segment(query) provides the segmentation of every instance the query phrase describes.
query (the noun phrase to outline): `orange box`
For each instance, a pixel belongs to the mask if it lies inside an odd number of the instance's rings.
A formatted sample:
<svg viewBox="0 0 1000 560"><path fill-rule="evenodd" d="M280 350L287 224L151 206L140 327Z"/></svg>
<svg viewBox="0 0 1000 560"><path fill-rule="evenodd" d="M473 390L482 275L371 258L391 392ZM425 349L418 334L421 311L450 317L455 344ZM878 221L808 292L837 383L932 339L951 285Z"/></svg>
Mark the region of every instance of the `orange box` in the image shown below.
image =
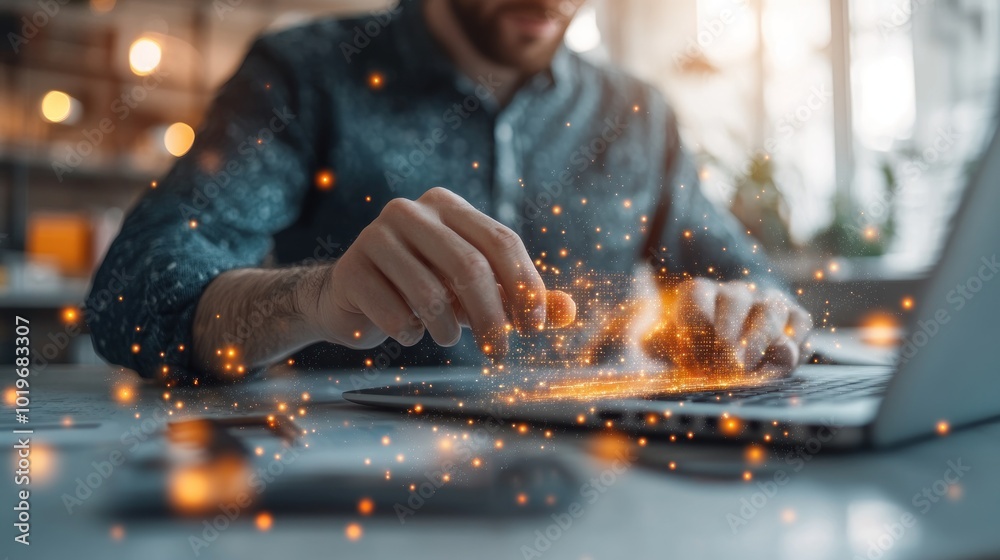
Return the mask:
<svg viewBox="0 0 1000 560"><path fill-rule="evenodd" d="M91 274L93 263L93 227L88 215L70 213L36 213L29 217L27 231L27 256L31 261L48 263L57 266L62 274L70 276L87 276Z"/></svg>

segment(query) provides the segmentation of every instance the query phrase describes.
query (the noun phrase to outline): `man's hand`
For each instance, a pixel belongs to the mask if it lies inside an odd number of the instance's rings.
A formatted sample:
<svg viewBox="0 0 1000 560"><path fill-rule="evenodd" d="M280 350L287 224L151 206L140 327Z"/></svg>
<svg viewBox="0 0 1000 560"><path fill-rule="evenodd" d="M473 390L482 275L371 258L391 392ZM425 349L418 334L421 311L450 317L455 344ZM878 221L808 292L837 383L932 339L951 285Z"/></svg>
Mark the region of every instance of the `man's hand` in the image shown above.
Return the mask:
<svg viewBox="0 0 1000 560"><path fill-rule="evenodd" d="M565 292L548 291L518 235L445 188L433 188L416 200L392 199L332 268L317 293L305 295L299 305L324 339L354 348L371 348L391 337L408 347L417 344L427 330L438 345L451 346L459 341L463 324L471 327L483 352L495 357L507 353L507 331L515 328L521 332L544 329L548 319L558 327L573 321L576 306Z"/></svg>
<svg viewBox="0 0 1000 560"><path fill-rule="evenodd" d="M743 282L722 283L702 278L685 281L665 291L660 321L643 339L643 348L650 356L671 361L685 373L698 374L746 374L754 376L770 377L786 375L804 359L804 345L812 327L811 316L787 295L777 290L758 290Z"/></svg>

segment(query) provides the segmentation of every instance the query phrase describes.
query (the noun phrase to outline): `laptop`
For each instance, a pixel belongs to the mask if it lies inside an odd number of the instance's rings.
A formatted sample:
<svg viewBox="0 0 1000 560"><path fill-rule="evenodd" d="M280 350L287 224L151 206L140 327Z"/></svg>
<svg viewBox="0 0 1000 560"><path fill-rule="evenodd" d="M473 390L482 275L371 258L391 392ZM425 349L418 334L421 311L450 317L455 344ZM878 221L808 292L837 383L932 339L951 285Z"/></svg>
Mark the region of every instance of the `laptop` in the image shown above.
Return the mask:
<svg viewBox="0 0 1000 560"><path fill-rule="evenodd" d="M615 430L650 438L770 442L833 448L886 447L948 431L1000 416L1000 369L996 362L1000 316L1000 217L1000 136L994 136L968 186L939 260L917 299L894 366L802 365L785 378L762 385L666 391L654 376L604 369L565 371L534 370L530 375L508 374L485 376L479 371L440 370L440 378L407 375L394 384L344 392L343 397L350 402L417 412L491 418L502 423L523 422Z"/></svg>

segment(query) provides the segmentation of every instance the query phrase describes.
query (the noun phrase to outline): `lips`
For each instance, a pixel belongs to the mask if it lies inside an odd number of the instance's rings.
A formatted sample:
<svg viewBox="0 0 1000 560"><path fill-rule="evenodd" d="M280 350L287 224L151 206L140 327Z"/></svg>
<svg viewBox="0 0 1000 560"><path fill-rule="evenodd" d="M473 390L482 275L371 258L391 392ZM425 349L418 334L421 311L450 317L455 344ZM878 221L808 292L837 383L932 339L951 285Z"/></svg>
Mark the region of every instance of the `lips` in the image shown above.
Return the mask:
<svg viewBox="0 0 1000 560"><path fill-rule="evenodd" d="M516 11L511 11L505 14L506 19L522 34L538 38L543 38L551 36L559 32L559 25L557 20L535 10L518 10Z"/></svg>

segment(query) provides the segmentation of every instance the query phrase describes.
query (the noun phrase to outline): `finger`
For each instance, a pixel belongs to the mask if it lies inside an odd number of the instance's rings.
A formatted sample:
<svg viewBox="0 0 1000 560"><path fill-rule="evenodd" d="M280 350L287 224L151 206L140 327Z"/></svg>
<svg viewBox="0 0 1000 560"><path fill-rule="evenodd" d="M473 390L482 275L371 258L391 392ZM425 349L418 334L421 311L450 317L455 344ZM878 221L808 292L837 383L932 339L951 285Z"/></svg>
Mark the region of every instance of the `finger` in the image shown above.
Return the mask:
<svg viewBox="0 0 1000 560"><path fill-rule="evenodd" d="M715 305L719 288L715 282L700 278L697 278L683 283L675 289L675 295L673 304L667 306L666 313L672 317L679 324L703 328L713 328L713 322L715 314Z"/></svg>
<svg viewBox="0 0 1000 560"><path fill-rule="evenodd" d="M719 288L715 303L714 329L716 338L716 347L717 357L731 365L740 359L742 347L740 343L740 336L754 302L753 294L743 283L728 283Z"/></svg>
<svg viewBox="0 0 1000 560"><path fill-rule="evenodd" d="M407 233L399 236L405 245L414 251L436 274L446 279L452 292L456 295L468 316L470 325L483 352L500 357L506 353L508 344L503 328L506 315L492 268L488 260L473 246L416 203L396 198L395 203L404 207L390 216L401 223L393 223L395 230Z"/></svg>
<svg viewBox="0 0 1000 560"><path fill-rule="evenodd" d="M812 317L805 310L798 306L793 306L789 313L789 317L785 332L787 336L800 346L804 344L808 338L812 329L813 325Z"/></svg>
<svg viewBox="0 0 1000 560"><path fill-rule="evenodd" d="M739 357L746 371L755 370L764 357L767 349L779 336L784 336L784 330L788 320L788 310L786 305L773 299L757 300L752 307L743 326L741 337L742 353Z"/></svg>
<svg viewBox="0 0 1000 560"><path fill-rule="evenodd" d="M716 282L700 278L696 278L683 284L679 292L679 298L673 322L677 329L669 335L670 344L675 346L677 351L693 366L709 366L715 356L715 331L714 327L715 307L719 287Z"/></svg>
<svg viewBox="0 0 1000 560"><path fill-rule="evenodd" d="M546 323L546 291L544 283L522 241L518 235L507 227L479 211L465 200L447 191L433 190L424 195L439 209L442 222L475 247L485 256L507 295L507 309L515 327L521 332L543 328Z"/></svg>
<svg viewBox="0 0 1000 560"><path fill-rule="evenodd" d="M558 329L570 326L576 321L576 304L570 295L564 292L556 290L549 290L546 295L546 317L545 328L551 328Z"/></svg>
<svg viewBox="0 0 1000 560"><path fill-rule="evenodd" d="M410 308L391 283L374 264L370 263L369 268L363 276L366 281L357 283L348 296L348 301L384 334L382 339L372 344L372 339L377 338L379 333L369 333L359 328L354 331L355 344L350 346L359 348L372 347L385 340L384 335L390 336L405 346L413 346L423 338L424 327L414 315Z"/></svg>
<svg viewBox="0 0 1000 560"><path fill-rule="evenodd" d="M775 375L784 375L792 371L799 363L801 353L799 344L794 341L786 335L781 335L772 341L767 349L763 358L759 365L758 369L764 372Z"/></svg>
<svg viewBox="0 0 1000 560"><path fill-rule="evenodd" d="M404 298L408 306L431 335L435 342L441 346L454 346L461 337L461 328L450 301L456 298L442 281L395 236L390 234L380 236L379 250L369 257Z"/></svg>

